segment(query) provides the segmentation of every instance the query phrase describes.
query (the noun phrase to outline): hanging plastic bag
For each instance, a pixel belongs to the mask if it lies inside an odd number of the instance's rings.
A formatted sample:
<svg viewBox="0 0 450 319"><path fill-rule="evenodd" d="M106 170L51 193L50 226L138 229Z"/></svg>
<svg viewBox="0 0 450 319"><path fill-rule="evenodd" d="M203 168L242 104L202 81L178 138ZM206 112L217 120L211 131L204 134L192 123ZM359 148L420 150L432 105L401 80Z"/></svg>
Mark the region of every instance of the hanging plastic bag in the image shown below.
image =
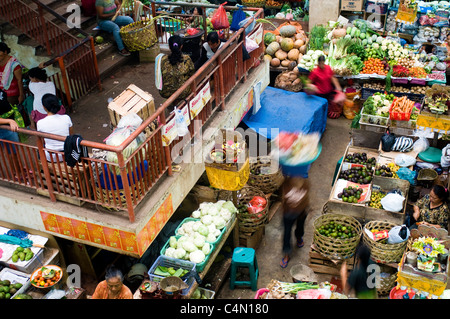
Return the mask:
<svg viewBox="0 0 450 319"><path fill-rule="evenodd" d="M405 199L406 198L401 195L396 193L390 193L386 195L386 196L382 198L380 202L384 209L388 211L394 212L398 212L402 210L403 206L403 203Z"/></svg>
<svg viewBox="0 0 450 319"><path fill-rule="evenodd" d="M248 53L249 53L259 48L259 45L253 40L247 37L246 38L245 47Z"/></svg>
<svg viewBox="0 0 450 319"><path fill-rule="evenodd" d="M181 110L176 108L174 112L175 112L175 121L177 132L179 137L182 137L189 133L189 130L186 122Z"/></svg>
<svg viewBox="0 0 450 319"><path fill-rule="evenodd" d="M122 117L119 121L117 125L117 128L120 128L130 126L136 129L141 125L143 121L140 116L135 113L131 113Z"/></svg>
<svg viewBox="0 0 450 319"><path fill-rule="evenodd" d="M241 28L240 23L242 21L246 19L246 15L242 8L242 6L238 5L236 6L239 6L239 9L234 12L232 18L232 22L230 28L231 31L236 31L240 29Z"/></svg>
<svg viewBox="0 0 450 319"><path fill-rule="evenodd" d="M224 4L220 4L218 9L216 10L211 18L211 23L214 29L217 30L226 29L230 27L230 26L227 14L225 9L224 6L227 2L222 3Z"/></svg>

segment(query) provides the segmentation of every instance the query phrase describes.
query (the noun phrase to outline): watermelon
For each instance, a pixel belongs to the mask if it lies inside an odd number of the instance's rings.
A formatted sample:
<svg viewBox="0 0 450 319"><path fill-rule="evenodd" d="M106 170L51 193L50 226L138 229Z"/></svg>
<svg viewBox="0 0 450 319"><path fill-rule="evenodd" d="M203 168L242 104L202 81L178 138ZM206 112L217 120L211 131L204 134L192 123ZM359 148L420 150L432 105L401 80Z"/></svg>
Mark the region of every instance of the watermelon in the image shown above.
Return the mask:
<svg viewBox="0 0 450 319"><path fill-rule="evenodd" d="M276 41L276 35L274 33L268 32L264 35L264 44L267 46L271 43L275 41Z"/></svg>

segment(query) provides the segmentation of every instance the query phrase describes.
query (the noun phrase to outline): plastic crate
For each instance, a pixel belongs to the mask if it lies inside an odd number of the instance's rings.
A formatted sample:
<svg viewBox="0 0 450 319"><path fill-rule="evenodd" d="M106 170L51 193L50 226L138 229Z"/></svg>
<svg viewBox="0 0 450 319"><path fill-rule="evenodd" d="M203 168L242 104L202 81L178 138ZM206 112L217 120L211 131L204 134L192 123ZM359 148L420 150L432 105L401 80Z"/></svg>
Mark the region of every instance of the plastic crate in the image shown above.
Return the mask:
<svg viewBox="0 0 450 319"><path fill-rule="evenodd" d="M210 253L206 256L205 260L201 263L199 263L195 264L196 271L199 273L204 269L215 247L210 243L209 243L211 248ZM165 244L161 250L160 253L160 255L165 256L165 252L166 250L169 246L170 238ZM179 235L177 235L175 236L177 240L182 236ZM184 260L178 259L176 259L182 261Z"/></svg>
<svg viewBox="0 0 450 319"><path fill-rule="evenodd" d="M419 103L422 103L423 99L424 99L425 95L421 94L409 93L393 92L389 92L392 94L397 97L407 96L408 99Z"/></svg>
<svg viewBox="0 0 450 319"><path fill-rule="evenodd" d="M389 117L385 117L374 115L365 114L363 111L361 114L360 124L368 124L377 126L386 127L389 125Z"/></svg>
<svg viewBox="0 0 450 319"><path fill-rule="evenodd" d="M157 275L154 272L158 266L167 267L167 268L172 267L175 269L183 268L182 269L190 271L195 271L195 263L189 262L191 261L177 259L162 255L156 259L156 260L148 271L149 279L154 282L158 282L165 277ZM191 274L187 274L181 278L186 284L192 276Z"/></svg>
<svg viewBox="0 0 450 319"><path fill-rule="evenodd" d="M197 287L199 288L195 288L200 291L202 295L206 297L206 299L214 299L215 295L215 292L211 290L206 289L201 287Z"/></svg>
<svg viewBox="0 0 450 319"><path fill-rule="evenodd" d="M39 267L44 265L43 254L44 256L44 249L40 248L34 255L32 259L27 262L19 261L17 263L13 263L11 258L5 262L1 263L14 270L30 274L36 269Z"/></svg>
<svg viewBox="0 0 450 319"><path fill-rule="evenodd" d="M215 238L217 239L213 242L207 241L209 243L213 245L213 247L217 247L215 246L221 241L224 234L226 232L227 226L226 226L222 228L221 231L220 235ZM193 217L188 217L183 220L176 229L175 231L175 235L182 235L178 233L179 228L184 224L190 221L200 221L200 219L192 218ZM228 226L228 223L227 224Z"/></svg>
<svg viewBox="0 0 450 319"><path fill-rule="evenodd" d="M384 91L372 89L366 88L362 88L361 92L362 100L367 100L367 98L368 98L376 93L384 93Z"/></svg>
<svg viewBox="0 0 450 319"><path fill-rule="evenodd" d="M10 280L11 283L18 283L23 284L21 288L17 290L15 294L10 297L12 298L19 294L25 293L29 288L31 285L30 278L30 274L18 271L9 268L5 268L0 271L0 280Z"/></svg>

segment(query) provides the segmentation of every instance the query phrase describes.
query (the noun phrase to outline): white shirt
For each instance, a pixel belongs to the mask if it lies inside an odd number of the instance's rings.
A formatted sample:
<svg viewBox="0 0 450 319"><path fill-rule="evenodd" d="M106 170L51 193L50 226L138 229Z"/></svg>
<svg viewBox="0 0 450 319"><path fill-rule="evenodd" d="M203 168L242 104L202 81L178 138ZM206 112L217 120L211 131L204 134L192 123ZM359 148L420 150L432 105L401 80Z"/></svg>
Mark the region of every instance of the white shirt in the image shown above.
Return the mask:
<svg viewBox="0 0 450 319"><path fill-rule="evenodd" d="M50 81L47 82L30 82L29 84L29 88L32 93L34 96L33 106L33 110L35 110L43 114L47 114L42 104L42 96L48 93L55 95L56 95L56 91L54 83Z"/></svg>
<svg viewBox="0 0 450 319"><path fill-rule="evenodd" d="M36 123L37 130L43 132L57 135L66 136L71 135L69 130L72 126L72 122L69 116L65 114L64 115L54 114L56 115L47 116ZM64 141L59 141L45 138L45 148L52 150L60 151L64 151ZM47 160L51 161L50 160L50 156L46 151ZM58 160L62 161L62 156L60 155Z"/></svg>
<svg viewBox="0 0 450 319"><path fill-rule="evenodd" d="M207 42L206 41L203 45L203 46L205 49L207 54L207 58L209 59L216 53L214 52L213 52L211 48ZM224 44L224 42L220 41L219 40L220 44L217 50L216 51L220 49Z"/></svg>

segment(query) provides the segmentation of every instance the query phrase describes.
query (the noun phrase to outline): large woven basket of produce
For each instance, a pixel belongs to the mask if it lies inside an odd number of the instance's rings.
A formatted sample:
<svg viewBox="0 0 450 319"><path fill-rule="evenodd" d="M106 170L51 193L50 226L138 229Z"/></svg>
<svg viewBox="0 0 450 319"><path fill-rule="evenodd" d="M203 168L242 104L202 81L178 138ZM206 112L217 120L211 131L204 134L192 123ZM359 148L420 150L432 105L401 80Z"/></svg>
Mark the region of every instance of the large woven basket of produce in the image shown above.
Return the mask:
<svg viewBox="0 0 450 319"><path fill-rule="evenodd" d="M282 61L288 63L287 68L288 66L289 71L283 72L278 75L275 80L274 85L277 88L283 89L289 91L296 92L300 92L303 88L303 84L300 78L296 62L288 59ZM294 68L291 68L293 64Z"/></svg>
<svg viewBox="0 0 450 319"><path fill-rule="evenodd" d="M235 206L237 207L238 211L237 215L239 228L240 232L245 233L252 233L265 225L268 219L269 205L269 201L265 194L262 191L255 187L245 186L236 192L236 201ZM227 200L233 201L233 196L232 192L228 192L228 196Z"/></svg>
<svg viewBox="0 0 450 319"><path fill-rule="evenodd" d="M138 51L143 50L152 46L158 41L155 27L153 19L148 19L144 20L141 20L122 27L120 30L120 34L123 41L126 47L130 51Z"/></svg>
<svg viewBox="0 0 450 319"><path fill-rule="evenodd" d="M258 157L250 159L250 174L247 183L250 186L256 187L266 194L272 193L278 190L284 181L284 177L279 166L278 162L273 160L270 156L258 156Z"/></svg>
<svg viewBox="0 0 450 319"><path fill-rule="evenodd" d="M266 3L266 0L242 0L242 5L243 5L247 7L264 7Z"/></svg>
<svg viewBox="0 0 450 319"><path fill-rule="evenodd" d="M319 252L323 255L333 260L342 260L347 259L353 256L360 241L362 229L361 224L354 218L348 215L328 213L320 216L314 220L314 235L313 242Z"/></svg>
<svg viewBox="0 0 450 319"><path fill-rule="evenodd" d="M406 240L400 243L393 244L387 243L387 239L375 240L369 237L365 230L363 233L363 243L370 249L371 253L371 259L378 263L395 263L400 262L407 245L407 241ZM381 232L388 232L397 225L389 222L375 220L367 222L363 227L372 233Z"/></svg>

